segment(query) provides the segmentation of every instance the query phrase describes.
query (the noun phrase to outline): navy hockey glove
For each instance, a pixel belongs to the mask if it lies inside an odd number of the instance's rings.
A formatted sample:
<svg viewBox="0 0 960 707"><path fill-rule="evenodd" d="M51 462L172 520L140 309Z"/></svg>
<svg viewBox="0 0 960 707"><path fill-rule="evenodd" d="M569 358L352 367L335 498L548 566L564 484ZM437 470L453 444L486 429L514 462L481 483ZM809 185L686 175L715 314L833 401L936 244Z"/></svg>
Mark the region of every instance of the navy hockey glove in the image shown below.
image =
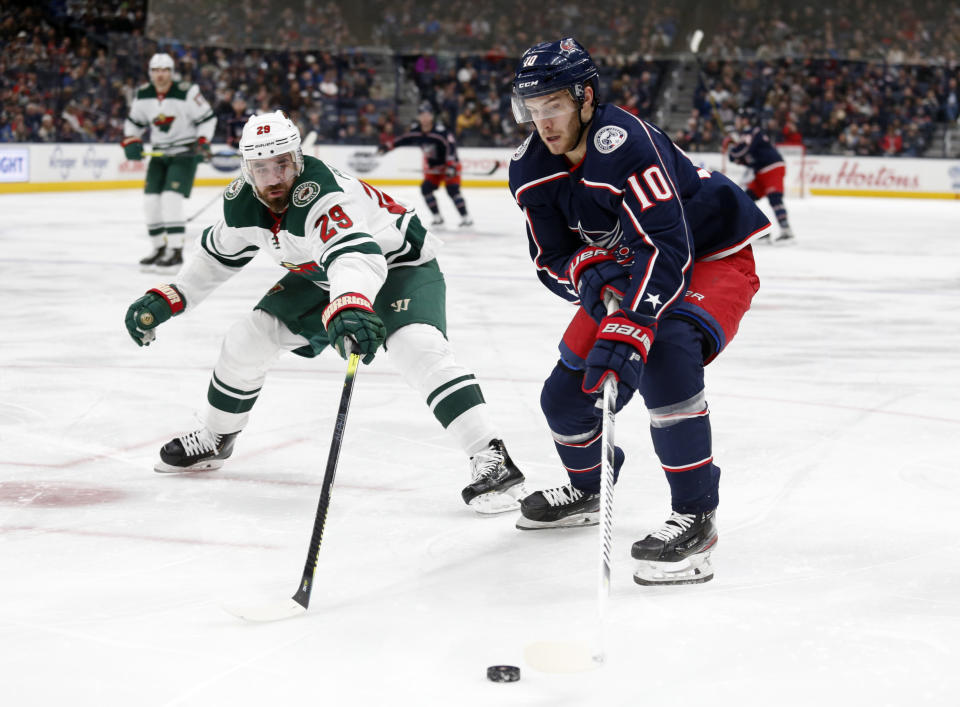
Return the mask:
<svg viewBox="0 0 960 707"><path fill-rule="evenodd" d="M451 164L447 164L445 168L445 179L455 179L459 173L458 166L455 162Z"/></svg>
<svg viewBox="0 0 960 707"><path fill-rule="evenodd" d="M607 315L605 300L606 292L611 292L619 302L630 283L629 275L610 252L605 249L594 246L586 246L579 249L570 260L566 269L568 278L579 296L583 307L595 322L601 322Z"/></svg>
<svg viewBox="0 0 960 707"><path fill-rule="evenodd" d="M348 356L344 343L345 337L349 337L356 342L356 352L363 355L363 363L368 364L372 362L379 347L384 343L386 336L385 326L379 316L375 313L369 300L359 293L344 293L329 303L322 313L322 321L331 344L345 360Z"/></svg>
<svg viewBox="0 0 960 707"><path fill-rule="evenodd" d="M132 339L140 346L148 346L156 337L153 330L160 324L181 313L185 307L185 299L180 291L173 285L163 285L148 291L144 296L138 299L128 308L125 319L125 324Z"/></svg>
<svg viewBox="0 0 960 707"><path fill-rule="evenodd" d="M582 390L589 394L598 394L606 377L612 374L618 381L617 411L627 403L639 386L643 368L655 335L653 328L635 322L632 313L620 309L601 320L597 338L587 357Z"/></svg>

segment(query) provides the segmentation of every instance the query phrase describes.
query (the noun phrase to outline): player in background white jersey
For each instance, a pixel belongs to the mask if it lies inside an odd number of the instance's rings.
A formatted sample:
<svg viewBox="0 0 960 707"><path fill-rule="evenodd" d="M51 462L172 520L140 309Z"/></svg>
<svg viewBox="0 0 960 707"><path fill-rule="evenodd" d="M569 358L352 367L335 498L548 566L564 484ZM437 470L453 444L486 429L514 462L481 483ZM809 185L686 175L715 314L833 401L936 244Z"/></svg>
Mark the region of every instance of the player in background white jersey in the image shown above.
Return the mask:
<svg viewBox="0 0 960 707"><path fill-rule="evenodd" d="M144 192L144 209L152 251L139 262L144 270L175 270L181 266L185 231L184 200L189 197L193 186L198 160L210 158L210 145L217 123L214 112L195 84L174 81L174 61L168 53L157 53L149 61L150 82L138 88L124 124L124 139L121 143L127 160L142 160L144 155L142 137L149 128L152 152L163 154L151 158L147 169Z"/></svg>
<svg viewBox="0 0 960 707"><path fill-rule="evenodd" d="M232 453L236 437L245 426L270 368L285 351L312 358L329 346L346 358L345 339L351 338L368 364L382 346L406 382L423 397L431 413L471 460L471 482L461 493L464 502L481 514L516 510L524 493L524 477L508 455L474 374L457 363L446 336L445 281L434 254L440 243L422 224L414 210L374 187L314 157L303 157L299 130L281 111L248 119L240 141L243 174L223 191L223 219L204 231L195 255L189 257L173 283L152 289L129 308L125 324L134 341L141 346L152 342L155 326L186 310L191 310L262 251L288 272L226 336L208 388L203 428L173 439L161 449L157 472L186 472L219 468Z"/></svg>

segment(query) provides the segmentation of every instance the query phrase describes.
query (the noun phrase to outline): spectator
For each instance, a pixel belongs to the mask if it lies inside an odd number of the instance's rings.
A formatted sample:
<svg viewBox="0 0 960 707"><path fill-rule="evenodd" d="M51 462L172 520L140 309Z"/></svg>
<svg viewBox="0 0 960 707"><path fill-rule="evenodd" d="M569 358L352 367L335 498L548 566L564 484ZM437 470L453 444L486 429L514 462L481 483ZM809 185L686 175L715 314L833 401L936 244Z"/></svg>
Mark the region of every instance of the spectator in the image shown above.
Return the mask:
<svg viewBox="0 0 960 707"><path fill-rule="evenodd" d="M474 145L479 137L482 119L480 114L474 101L467 101L463 111L457 118L456 125L456 134L458 142L463 145Z"/></svg>
<svg viewBox="0 0 960 707"><path fill-rule="evenodd" d="M780 142L784 144L795 145L803 145L803 137L797 128L793 120L788 118L781 132L780 138Z"/></svg>
<svg viewBox="0 0 960 707"><path fill-rule="evenodd" d="M878 143L881 153L886 156L895 156L901 154L903 143L897 123L893 123L888 126L885 133Z"/></svg>
<svg viewBox="0 0 960 707"><path fill-rule="evenodd" d="M960 115L960 95L956 78L952 77L948 81L940 100L940 106L944 122L951 123L955 123Z"/></svg>
<svg viewBox="0 0 960 707"><path fill-rule="evenodd" d="M907 127L906 134L903 139L903 148L900 154L907 157L918 157L922 156L926 148L926 142L920 132L917 123L910 123Z"/></svg>

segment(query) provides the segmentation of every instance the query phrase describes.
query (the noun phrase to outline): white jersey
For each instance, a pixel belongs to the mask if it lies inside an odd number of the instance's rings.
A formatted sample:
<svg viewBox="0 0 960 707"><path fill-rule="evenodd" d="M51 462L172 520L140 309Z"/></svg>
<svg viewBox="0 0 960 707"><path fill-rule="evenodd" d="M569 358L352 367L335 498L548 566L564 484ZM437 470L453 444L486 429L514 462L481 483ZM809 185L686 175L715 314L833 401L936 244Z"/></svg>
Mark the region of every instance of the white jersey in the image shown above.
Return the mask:
<svg viewBox="0 0 960 707"><path fill-rule="evenodd" d="M223 200L224 218L203 232L197 253L189 259L178 275L176 284L185 297L188 308L193 307L262 251L288 271L299 274L329 292L331 299L347 292L363 294L372 303L392 268L415 266L434 259L439 242L421 223L413 208L396 201L378 189L315 158L307 156L304 160L304 169L293 185L288 208L281 215L273 214L254 194L251 186L239 177L225 189Z"/></svg>
<svg viewBox="0 0 960 707"><path fill-rule="evenodd" d="M166 94L158 94L155 87L150 83L140 86L130 107L129 114L124 124L124 138L141 138L146 130L150 129L150 143L154 149L172 154L186 152L201 137L211 142L216 128L216 115L196 85L185 82L173 83Z"/></svg>

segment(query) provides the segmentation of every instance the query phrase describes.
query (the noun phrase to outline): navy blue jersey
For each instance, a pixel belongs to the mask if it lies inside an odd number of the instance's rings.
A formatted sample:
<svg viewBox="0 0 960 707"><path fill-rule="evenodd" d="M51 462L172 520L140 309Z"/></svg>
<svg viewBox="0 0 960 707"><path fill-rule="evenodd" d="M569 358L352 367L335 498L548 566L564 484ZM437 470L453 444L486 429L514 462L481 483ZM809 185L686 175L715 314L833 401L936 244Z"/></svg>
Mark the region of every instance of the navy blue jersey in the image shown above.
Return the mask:
<svg viewBox="0 0 960 707"><path fill-rule="evenodd" d="M756 171L775 165L783 164L783 157L760 127L754 127L748 131L738 134L728 148L728 158L735 163L749 167Z"/></svg>
<svg viewBox="0 0 960 707"><path fill-rule="evenodd" d="M425 161L428 168L441 168L458 162L455 140L454 136L441 123L435 123L433 129L429 131L424 131L418 122L411 125L408 131L394 139L393 147L410 146L419 146L423 151Z"/></svg>
<svg viewBox="0 0 960 707"><path fill-rule="evenodd" d="M611 250L632 279L622 305L654 323L681 301L687 289L695 260L718 259L733 254L772 229L769 220L737 185L721 174L699 168L656 127L615 106L599 105L587 134L587 153L580 163L572 167L562 155L552 155L534 131L515 153L509 169L510 188L526 219L529 250L541 281L554 293L574 303L578 299L565 271L572 256L583 245L597 245Z"/></svg>

